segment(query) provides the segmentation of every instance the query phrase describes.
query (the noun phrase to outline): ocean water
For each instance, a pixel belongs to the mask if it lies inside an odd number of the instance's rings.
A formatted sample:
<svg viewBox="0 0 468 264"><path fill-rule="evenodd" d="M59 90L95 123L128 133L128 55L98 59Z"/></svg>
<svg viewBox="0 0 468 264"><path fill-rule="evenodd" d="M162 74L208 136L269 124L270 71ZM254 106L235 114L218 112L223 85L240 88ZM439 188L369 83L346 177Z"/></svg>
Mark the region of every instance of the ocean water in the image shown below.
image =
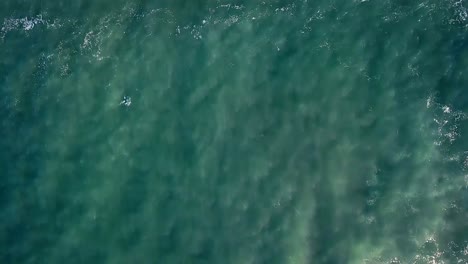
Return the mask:
<svg viewBox="0 0 468 264"><path fill-rule="evenodd" d="M202 0L119 1L4 0L0 2L0 263L237 263L241 264L280 263L291 264L314 263L468 263L468 2L464 0L340 0L264 1Z"/></svg>

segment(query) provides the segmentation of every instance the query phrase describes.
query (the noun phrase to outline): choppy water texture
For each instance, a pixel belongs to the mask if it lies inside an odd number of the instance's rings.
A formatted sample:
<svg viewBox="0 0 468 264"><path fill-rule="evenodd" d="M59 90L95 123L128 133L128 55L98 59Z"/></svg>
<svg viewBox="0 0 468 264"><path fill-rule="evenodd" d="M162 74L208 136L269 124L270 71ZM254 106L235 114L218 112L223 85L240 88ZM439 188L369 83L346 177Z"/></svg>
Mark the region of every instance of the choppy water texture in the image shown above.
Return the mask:
<svg viewBox="0 0 468 264"><path fill-rule="evenodd" d="M468 263L468 2L464 0L405 0L203 1L48 1L2 0L0 10L0 263L391 263Z"/></svg>

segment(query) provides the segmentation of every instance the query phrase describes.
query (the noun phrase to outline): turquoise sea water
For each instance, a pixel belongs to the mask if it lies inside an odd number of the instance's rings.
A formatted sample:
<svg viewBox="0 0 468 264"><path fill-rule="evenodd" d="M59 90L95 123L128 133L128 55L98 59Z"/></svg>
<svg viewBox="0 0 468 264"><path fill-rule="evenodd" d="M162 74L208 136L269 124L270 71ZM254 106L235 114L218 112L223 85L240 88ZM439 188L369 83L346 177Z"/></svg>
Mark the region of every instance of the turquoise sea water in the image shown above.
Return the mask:
<svg viewBox="0 0 468 264"><path fill-rule="evenodd" d="M4 0L0 2L0 263L304 263L468 263L468 2L464 0L406 0L200 1L103 1L48 1Z"/></svg>

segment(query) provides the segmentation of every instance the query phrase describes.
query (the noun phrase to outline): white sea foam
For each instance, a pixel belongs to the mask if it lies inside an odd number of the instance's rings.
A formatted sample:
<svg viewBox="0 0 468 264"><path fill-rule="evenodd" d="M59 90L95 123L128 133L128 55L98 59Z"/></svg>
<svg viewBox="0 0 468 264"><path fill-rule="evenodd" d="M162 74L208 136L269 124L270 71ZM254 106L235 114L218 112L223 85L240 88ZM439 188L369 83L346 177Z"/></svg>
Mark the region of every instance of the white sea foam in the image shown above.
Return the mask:
<svg viewBox="0 0 468 264"><path fill-rule="evenodd" d="M0 36L3 37L10 31L19 30L29 31L33 29L38 25L48 25L47 21L43 19L42 15L39 15L35 17L12 18L8 18L4 19L1 30L0 31Z"/></svg>
<svg viewBox="0 0 468 264"><path fill-rule="evenodd" d="M435 102L434 95L430 95L426 100L426 108L431 109L434 113L435 117L432 119L437 126L437 138L434 144L440 146L446 143L451 144L455 142L460 136L459 129L459 122L461 121L468 120L468 115L461 111L458 111L452 108L451 106Z"/></svg>
<svg viewBox="0 0 468 264"><path fill-rule="evenodd" d="M131 97L129 96L124 96L121 102L120 101L120 105L125 105L123 106L129 107L131 105L132 101Z"/></svg>

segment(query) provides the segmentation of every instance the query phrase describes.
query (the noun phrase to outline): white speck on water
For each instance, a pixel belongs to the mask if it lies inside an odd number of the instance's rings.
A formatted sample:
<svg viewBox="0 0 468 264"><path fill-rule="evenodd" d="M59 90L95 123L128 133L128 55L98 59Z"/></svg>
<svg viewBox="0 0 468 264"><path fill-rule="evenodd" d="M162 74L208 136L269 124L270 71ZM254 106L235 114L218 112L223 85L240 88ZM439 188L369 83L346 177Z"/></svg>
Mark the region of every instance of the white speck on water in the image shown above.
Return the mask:
<svg viewBox="0 0 468 264"><path fill-rule="evenodd" d="M376 222L376 220L375 216L370 216L365 218L365 222L368 224L372 224L372 223Z"/></svg>
<svg viewBox="0 0 468 264"><path fill-rule="evenodd" d="M442 108L444 113L450 113L451 111L450 107L446 106L443 106Z"/></svg>
<svg viewBox="0 0 468 264"><path fill-rule="evenodd" d="M127 106L127 107L131 105L132 102L131 97L127 96L124 96L121 102L120 101L120 105L122 105Z"/></svg>
<svg viewBox="0 0 468 264"><path fill-rule="evenodd" d="M431 106L432 102L432 97L428 97L430 98L427 98L426 103L426 107L429 108Z"/></svg>
<svg viewBox="0 0 468 264"><path fill-rule="evenodd" d="M27 20L23 22L23 26L25 30L29 30L33 28L34 27L34 23L30 20Z"/></svg>
<svg viewBox="0 0 468 264"><path fill-rule="evenodd" d="M276 208L280 207L281 206L281 202L278 200L279 201L275 201L273 204L273 207Z"/></svg>
<svg viewBox="0 0 468 264"><path fill-rule="evenodd" d="M224 23L228 25L229 26L230 26L238 22L239 21L239 17L235 16L230 16L229 18L224 21Z"/></svg>
<svg viewBox="0 0 468 264"><path fill-rule="evenodd" d="M456 140L456 139L458 135L459 134L455 131L453 132L449 132L444 135L449 139L449 142L451 143Z"/></svg>
<svg viewBox="0 0 468 264"><path fill-rule="evenodd" d="M94 31L89 31L91 32L88 32L85 36L83 41L82 48L85 48L89 46L93 32Z"/></svg>

